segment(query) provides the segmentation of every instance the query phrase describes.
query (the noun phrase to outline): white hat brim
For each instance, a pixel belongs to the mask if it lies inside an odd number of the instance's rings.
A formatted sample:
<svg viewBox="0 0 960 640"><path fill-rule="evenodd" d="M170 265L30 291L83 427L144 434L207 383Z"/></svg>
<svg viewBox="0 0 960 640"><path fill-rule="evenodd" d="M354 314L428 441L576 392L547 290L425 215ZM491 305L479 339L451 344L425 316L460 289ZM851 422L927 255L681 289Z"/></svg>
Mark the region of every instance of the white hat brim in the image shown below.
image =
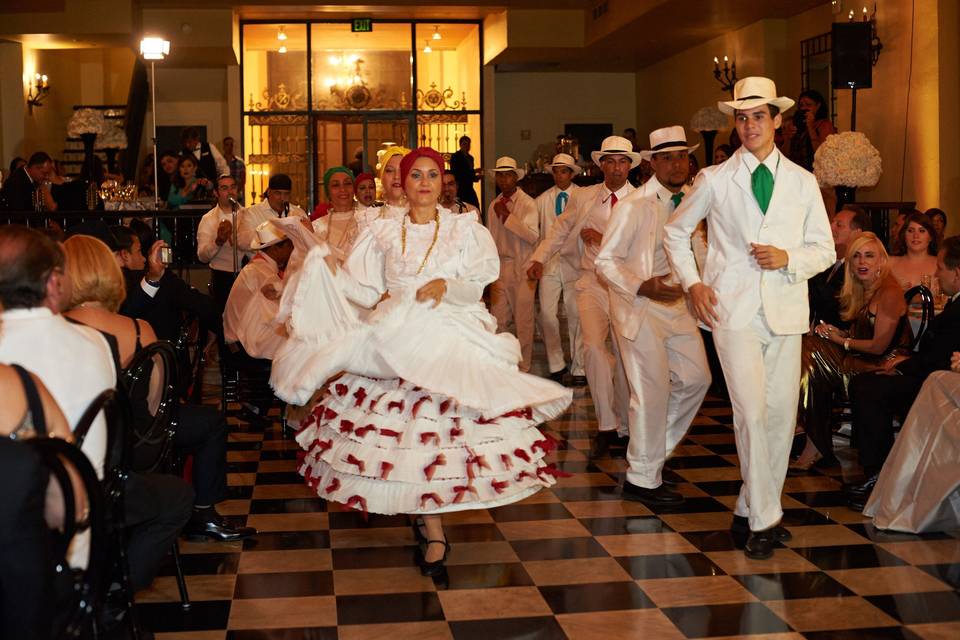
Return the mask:
<svg viewBox="0 0 960 640"><path fill-rule="evenodd" d="M583 170L577 165L573 165L565 163L551 163L546 165L546 167L552 169L556 167L568 168L574 172L574 174L579 174Z"/></svg>
<svg viewBox="0 0 960 640"><path fill-rule="evenodd" d="M257 238L255 238L251 241L250 246L251 250L258 251L269 247L288 239L287 237L282 237L266 243L261 244Z"/></svg>
<svg viewBox="0 0 960 640"><path fill-rule="evenodd" d="M794 99L784 96L773 98L753 98L741 100L727 101L721 101L717 103L718 109L725 114L732 115L738 110L749 110L767 104L771 104L777 107L781 113L786 111L793 107L795 103Z"/></svg>
<svg viewBox="0 0 960 640"><path fill-rule="evenodd" d="M651 160L654 155L659 153L663 153L680 150L684 150L688 152L694 152L700 145L699 143L693 146L677 145L655 150L644 150L640 152L641 156L647 161Z"/></svg>
<svg viewBox="0 0 960 640"><path fill-rule="evenodd" d="M518 181L523 179L525 175L525 170L521 168L503 168L499 169L496 169L489 171L491 177L495 177L497 173L506 172L514 172L517 176Z"/></svg>
<svg viewBox="0 0 960 640"><path fill-rule="evenodd" d="M624 151L604 151L593 151L591 154L591 158L594 163L599 166L601 162L602 157L609 155L624 155L631 159L631 169L637 167L643 158L640 153L631 151L630 152Z"/></svg>

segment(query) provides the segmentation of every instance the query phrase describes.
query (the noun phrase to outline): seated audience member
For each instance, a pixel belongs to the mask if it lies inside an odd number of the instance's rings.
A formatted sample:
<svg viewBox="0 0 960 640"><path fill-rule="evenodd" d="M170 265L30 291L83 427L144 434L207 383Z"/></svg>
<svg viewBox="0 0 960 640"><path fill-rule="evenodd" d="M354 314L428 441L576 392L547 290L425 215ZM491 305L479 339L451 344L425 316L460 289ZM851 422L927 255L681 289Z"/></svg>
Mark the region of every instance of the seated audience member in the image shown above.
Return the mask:
<svg viewBox="0 0 960 640"><path fill-rule="evenodd" d="M245 251L251 250L251 244L256 236L256 230L262 222L280 217L295 216L308 219L307 214L298 206L290 203L292 184L290 176L283 174L275 174L270 177L264 199L260 203L246 208L238 223L238 246Z"/></svg>
<svg viewBox="0 0 960 640"><path fill-rule="evenodd" d="M846 207L836 214L831 222L831 228L835 246L837 259L834 265L812 278L808 282L811 328L822 322L830 324L845 329L848 324L840 318L839 295L845 281L845 273L844 262L848 247L862 232L871 230L871 221L866 211L854 204Z"/></svg>
<svg viewBox="0 0 960 640"><path fill-rule="evenodd" d="M714 151L713 164L716 165L721 164L731 157L732 153L730 146L726 144L719 144Z"/></svg>
<svg viewBox="0 0 960 640"><path fill-rule="evenodd" d="M284 273L294 247L292 242L280 228L270 220L259 225L253 246L257 249L257 254L242 270L230 292L224 314L224 338L228 349L235 351L232 345L239 343L243 353L253 358L271 360L277 349L287 337L285 327L275 322L279 309L279 300L282 293Z"/></svg>
<svg viewBox="0 0 960 640"><path fill-rule="evenodd" d="M129 317L143 319L149 322L159 339L175 341L180 331L183 313L195 314L199 319L202 329L219 336L222 331L221 319L216 304L211 297L200 292L167 269L167 265L160 260L160 248L167 245L164 241L152 241L152 237L141 237L134 233L130 227L114 227L113 232L119 248L118 255L122 265L126 291L126 297L120 307L120 313ZM149 252L145 259L140 249L144 246L150 246Z"/></svg>
<svg viewBox="0 0 960 640"><path fill-rule="evenodd" d="M58 313L69 300L69 284L64 275L65 260L63 251L55 242L39 231L16 225L0 226L0 302L4 310L2 318L3 329L0 333L0 363L18 364L40 377L64 413L71 427L75 426L91 401L101 392L115 387L117 380L110 349L104 337L94 329L73 325ZM102 416L95 420L82 446L98 473L102 476L106 444L106 426Z"/></svg>
<svg viewBox="0 0 960 640"><path fill-rule="evenodd" d="M458 195L458 185L453 174L446 171L443 175L443 184L439 204L455 213L465 213L472 214L479 222L479 210L474 206L461 200Z"/></svg>
<svg viewBox="0 0 960 640"><path fill-rule="evenodd" d="M919 212L915 212L908 215L900 229L898 240L898 244L903 250L891 259L891 267L894 275L900 283L903 289L906 290L921 283L923 276L932 277L937 269L938 235L929 217Z"/></svg>
<svg viewBox="0 0 960 640"><path fill-rule="evenodd" d="M947 221L946 213L942 210L938 208L930 208L923 213L929 217L937 235L938 240L942 240L944 237Z"/></svg>
<svg viewBox="0 0 960 640"><path fill-rule="evenodd" d="M197 165L197 177L206 179L211 185L218 176L232 173L229 165L221 152L212 143L202 142L199 129L195 127L186 127L181 132L181 146L180 157L191 157Z"/></svg>
<svg viewBox="0 0 960 640"><path fill-rule="evenodd" d="M78 235L68 239L64 244L67 261L67 276L70 281L72 292L66 315L73 320L94 328L116 340L118 367L126 368L139 350L157 340L148 323L122 316L116 312L125 293L123 278L110 250L100 241L89 236ZM234 540L255 533L253 529L234 529L225 525L213 506L226 497L226 426L218 410L213 407L181 404L174 445L177 452L194 456L193 475L196 503L184 530L185 534L207 536L222 540ZM135 399L134 420L150 420L150 412ZM170 546L159 545L155 550L161 557ZM179 520L177 531L183 528L183 520ZM134 466L139 457L134 450Z"/></svg>
<svg viewBox="0 0 960 640"><path fill-rule="evenodd" d="M907 309L901 288L891 274L888 257L880 241L873 233L865 232L850 243L845 262L845 277L840 296L841 319L850 325L847 331L829 323L818 324L811 333L803 336L801 361L802 365L800 405L798 419L807 434L807 444L799 459L790 465L791 469L807 470L822 459L825 465L836 465L832 444L831 414L834 394L843 391L856 374L880 369L884 360L898 348L905 352L909 344L909 326L906 315Z"/></svg>
<svg viewBox="0 0 960 640"><path fill-rule="evenodd" d="M228 175L218 177L217 188L217 205L201 218L197 231L197 256L200 261L209 265L210 271L210 292L219 309L223 309L236 276L235 269L239 270L243 261L249 254L238 250L234 253L234 214L232 201L237 201L238 187L235 177ZM236 213L237 220L241 214L239 206Z"/></svg>
<svg viewBox="0 0 960 640"><path fill-rule="evenodd" d="M376 183L374 178L371 174L365 173L359 173L354 180L354 190L358 208L364 208L373 206L376 199Z"/></svg>
<svg viewBox="0 0 960 640"><path fill-rule="evenodd" d="M48 211L55 211L58 207L51 194L51 186L49 179L54 170L53 160L47 153L40 151L31 155L29 160L23 167L13 171L3 182L0 192L0 209L16 211L31 211L35 209L34 202L35 193L39 188L39 194L43 201L43 208Z"/></svg>
<svg viewBox="0 0 960 640"><path fill-rule="evenodd" d="M192 156L187 156L181 156L178 162L177 171L174 175L167 197L167 205L169 209L176 210L181 206L190 202L207 200L213 189L213 183L206 178L197 176L197 162Z"/></svg>
<svg viewBox="0 0 960 640"><path fill-rule="evenodd" d="M957 300L960 289L960 235L944 239L943 247L938 254L936 275L939 279L942 290L950 299L941 313L932 320L922 338L915 353L886 360L882 372L861 374L852 380L849 389L853 413L853 426L858 439L860 462L866 478L861 484L846 487L850 507L861 510L876 483L879 472L893 444L893 417L905 415L927 377L934 371L949 369L952 352L960 351L960 304Z"/></svg>
<svg viewBox="0 0 960 640"><path fill-rule="evenodd" d="M27 160L19 156L15 156L11 161L9 165L7 176L8 177L21 168L27 165Z"/></svg>
<svg viewBox="0 0 960 640"><path fill-rule="evenodd" d="M934 371L925 381L882 468L875 487L863 511L865 515L873 517L875 528L914 533L952 531L960 528L960 352L953 352L951 359L951 371Z"/></svg>

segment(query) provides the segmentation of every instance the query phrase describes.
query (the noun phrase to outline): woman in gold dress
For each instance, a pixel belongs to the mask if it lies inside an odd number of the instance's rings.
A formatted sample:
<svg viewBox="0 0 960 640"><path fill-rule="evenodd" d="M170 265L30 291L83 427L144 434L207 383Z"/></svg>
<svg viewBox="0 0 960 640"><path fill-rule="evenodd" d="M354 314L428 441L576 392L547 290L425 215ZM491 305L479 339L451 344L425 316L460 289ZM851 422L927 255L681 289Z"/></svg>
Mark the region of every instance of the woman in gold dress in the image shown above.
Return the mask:
<svg viewBox="0 0 960 640"><path fill-rule="evenodd" d="M845 392L850 378L858 373L880 369L880 363L908 340L907 308L900 285L891 273L889 258L881 242L873 233L864 232L851 243L845 259L845 280L840 295L841 317L851 324L848 332L828 324L821 324L803 338L800 408L798 417L807 437L806 447L798 460L790 465L793 470L807 470L822 460L821 465L836 465L832 444L831 414L834 394L838 391Z"/></svg>

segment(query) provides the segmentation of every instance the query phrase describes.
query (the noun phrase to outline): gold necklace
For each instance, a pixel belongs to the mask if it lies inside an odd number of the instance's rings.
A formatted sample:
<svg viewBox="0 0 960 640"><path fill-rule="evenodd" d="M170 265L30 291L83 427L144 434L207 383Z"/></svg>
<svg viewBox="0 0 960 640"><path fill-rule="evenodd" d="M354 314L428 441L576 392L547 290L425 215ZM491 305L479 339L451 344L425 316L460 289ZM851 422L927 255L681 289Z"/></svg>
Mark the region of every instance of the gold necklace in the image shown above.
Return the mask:
<svg viewBox="0 0 960 640"><path fill-rule="evenodd" d="M431 253L438 239L439 231L439 210L436 209L434 219L435 227L432 241L426 252L422 262L416 273L417 276L422 272ZM406 249L406 221L410 214L404 216L401 228L401 255L404 256Z"/></svg>

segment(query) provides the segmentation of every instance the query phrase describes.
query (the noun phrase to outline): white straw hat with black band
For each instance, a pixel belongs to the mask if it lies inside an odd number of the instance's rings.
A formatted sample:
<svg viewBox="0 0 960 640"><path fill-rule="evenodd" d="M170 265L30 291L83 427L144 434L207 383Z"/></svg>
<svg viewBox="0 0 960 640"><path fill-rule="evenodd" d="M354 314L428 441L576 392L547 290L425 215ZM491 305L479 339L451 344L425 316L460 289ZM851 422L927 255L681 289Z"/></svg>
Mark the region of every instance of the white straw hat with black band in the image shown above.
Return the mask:
<svg viewBox="0 0 960 640"><path fill-rule="evenodd" d="M697 144L690 147L687 143L685 131L682 126L669 126L652 131L649 136L650 144L651 148L640 152L642 157L648 161L652 158L654 154L681 150L691 152L697 149L701 145Z"/></svg>
<svg viewBox="0 0 960 640"><path fill-rule="evenodd" d="M591 159L599 166L603 157L610 155L623 155L628 157L631 161L631 168L634 168L640 164L641 160L641 154L634 151L632 143L628 140L620 136L609 136L603 140L600 150L591 152Z"/></svg>

